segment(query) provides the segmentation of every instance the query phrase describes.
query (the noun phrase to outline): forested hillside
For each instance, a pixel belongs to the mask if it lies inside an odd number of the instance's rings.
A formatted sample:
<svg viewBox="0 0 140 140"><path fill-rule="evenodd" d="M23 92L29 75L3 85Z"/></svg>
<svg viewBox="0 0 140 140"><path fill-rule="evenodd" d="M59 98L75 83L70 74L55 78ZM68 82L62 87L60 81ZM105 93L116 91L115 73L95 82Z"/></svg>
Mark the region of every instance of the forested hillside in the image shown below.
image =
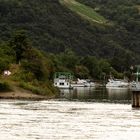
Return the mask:
<svg viewBox="0 0 140 140"><path fill-rule="evenodd" d="M95 56L98 58L105 58L116 70L121 71L128 68L132 65L140 63L140 40L139 42L140 34L140 30L139 13L138 8L139 4L138 1L132 1L133 7L128 8L130 7L124 4L131 0L126 0L121 3L119 1L119 8L126 14L118 13L122 11L121 10L115 9L117 1L112 3L112 8L110 3L104 0L97 1L79 0L76 1L82 2L93 8L100 14L112 22L113 20L113 25L101 25L97 23L91 23L87 20L76 13L77 12L72 11L66 6L60 3L59 0L30 0L32 1L24 0L0 0L0 41L8 41L14 31L23 29L27 31L28 35L33 42L33 46L41 49L47 52L58 53L67 51L69 49L81 56ZM128 16L131 17L129 21L126 20Z"/></svg>
<svg viewBox="0 0 140 140"><path fill-rule="evenodd" d="M78 2L82 2L81 3L91 7L97 12L106 18L114 23L114 28L116 27L115 33L116 32L123 32L123 34L115 34L118 44L124 48L134 52L135 54L139 54L140 52L140 12L140 1L138 0L99 0L77 0ZM138 64L139 62L140 56L138 56ZM115 64L115 65L113 64L115 67L117 61L115 62L114 60ZM127 59L130 58L129 55ZM119 58L114 58L117 59ZM117 65L116 67L118 67Z"/></svg>

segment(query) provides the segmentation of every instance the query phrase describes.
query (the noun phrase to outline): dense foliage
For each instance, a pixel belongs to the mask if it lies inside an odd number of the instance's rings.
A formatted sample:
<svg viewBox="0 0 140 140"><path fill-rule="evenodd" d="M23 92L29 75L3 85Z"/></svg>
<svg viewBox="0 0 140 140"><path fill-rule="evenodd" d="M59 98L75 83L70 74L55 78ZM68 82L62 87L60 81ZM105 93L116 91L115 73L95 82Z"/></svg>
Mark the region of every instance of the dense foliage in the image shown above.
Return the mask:
<svg viewBox="0 0 140 140"><path fill-rule="evenodd" d="M130 0L131 4L137 4L136 6L130 7L127 0L123 1L111 0L107 1L107 0L94 1L80 0L78 1L83 2L95 8L96 4L99 9L97 8L101 14L110 20L112 20L115 22L112 26L108 26L100 25L96 23L94 24L89 22L70 10L65 6L60 4L59 0L34 0L30 1L26 0L0 0L0 39L3 41L8 41L12 33L16 30L24 29L33 41L33 46L39 48L48 52L57 53L64 52L68 49L70 49L77 54L81 56L94 56L98 58L103 58L107 59L111 66L120 71L128 69L131 65L140 63L140 57L139 53L140 51L139 47L140 43L139 38L140 38L139 29L140 26L137 5L139 5L138 1ZM5 60L7 64L9 60ZM21 58L16 58L17 61ZM3 66L5 63L3 61ZM16 53L18 53L18 49Z"/></svg>
<svg viewBox="0 0 140 140"><path fill-rule="evenodd" d="M51 93L55 90L50 82L53 78L53 74L57 71L65 71L72 72L75 77L84 78L91 78L104 80L111 74L117 77L122 77L124 70L129 77L130 73L130 66L140 63L139 47L140 41L139 22L138 1L131 0L119 1L111 0L107 1L89 0L91 1L80 0L76 0L90 6L93 8L111 22L113 24L107 25L103 25L95 23L91 23L82 17L73 12L63 5L60 4L58 0L36 0L32 1L22 0L0 0L0 42L0 74L6 69L10 69L13 72L12 79L20 82L20 86L33 91L37 93L41 93L45 94L47 92ZM35 47L46 51L47 55L34 48Z"/></svg>
<svg viewBox="0 0 140 140"><path fill-rule="evenodd" d="M72 51L68 49L64 52L61 53L57 55L44 53L34 48L33 48L32 44L27 35L26 32L21 30L14 33L9 41L4 43L0 43L1 55L2 56L0 60L1 64L0 69L1 75L4 70L10 70L12 73L12 77L15 81L19 81L32 84L35 85L39 85L46 82L52 81L54 73L60 71L65 71L73 73L74 76L80 78L91 78L103 80L104 77L108 78L111 72L112 74L118 76L116 77L121 76L118 72L113 69L107 60L103 59L97 59L96 57L92 56L78 56ZM24 84L20 84L24 86L26 85Z"/></svg>
<svg viewBox="0 0 140 140"><path fill-rule="evenodd" d="M53 87L53 85L51 81L49 81L49 64L48 60L43 53L32 47L32 44L25 31L21 30L22 31L18 31L11 35L12 37L6 42L0 42L0 51L1 55L0 60L0 81L1 79L0 91L9 90L11 86L12 88L16 86L24 88L38 94L48 95L52 95L51 96L55 94L57 90ZM9 76L4 75L3 71L8 69L11 73L11 75Z"/></svg>
<svg viewBox="0 0 140 140"><path fill-rule="evenodd" d="M132 51L136 54L139 54L140 52L140 30L140 1L138 0L76 0L91 7L94 9L103 16L114 23L114 27L116 27L116 29L113 33L114 35L112 36L116 37L116 41L118 42L120 46L130 51ZM129 59L132 54L129 52L126 57L126 59ZM140 56L138 56L138 61L140 58ZM128 65L128 63L125 64ZM114 59L116 59L115 57Z"/></svg>

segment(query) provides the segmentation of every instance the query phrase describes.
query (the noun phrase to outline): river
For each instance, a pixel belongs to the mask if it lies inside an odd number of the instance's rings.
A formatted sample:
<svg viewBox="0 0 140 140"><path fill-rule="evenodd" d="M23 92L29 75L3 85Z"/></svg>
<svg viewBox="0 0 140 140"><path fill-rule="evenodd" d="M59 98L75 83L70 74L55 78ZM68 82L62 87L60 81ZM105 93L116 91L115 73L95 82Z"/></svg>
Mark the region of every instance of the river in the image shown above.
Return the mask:
<svg viewBox="0 0 140 140"><path fill-rule="evenodd" d="M83 89L77 89L70 91L62 91L60 99L52 100L36 101L14 100L0 100L0 139L3 140L58 140L127 140L129 139L133 140L140 139L140 134L139 136L140 128L140 109L132 109L130 102L131 96L130 92L127 90L118 90L112 91L104 89L91 89L85 88Z"/></svg>
<svg viewBox="0 0 140 140"><path fill-rule="evenodd" d="M116 103L114 102L121 103L131 103L131 91L127 88L116 88L118 89L111 88L107 89L103 87L96 87L98 88L92 87L81 87L77 88L72 89L74 90L69 90L65 89L61 90L61 96L59 97L66 99L75 101L76 100L84 101L99 102L112 102Z"/></svg>

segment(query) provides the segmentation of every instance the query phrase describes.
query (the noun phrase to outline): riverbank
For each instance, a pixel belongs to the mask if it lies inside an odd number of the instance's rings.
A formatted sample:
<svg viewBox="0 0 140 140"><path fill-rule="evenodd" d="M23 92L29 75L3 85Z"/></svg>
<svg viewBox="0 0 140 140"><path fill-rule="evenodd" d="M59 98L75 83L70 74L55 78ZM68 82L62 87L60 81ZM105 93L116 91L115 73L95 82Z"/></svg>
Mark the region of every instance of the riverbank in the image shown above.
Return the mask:
<svg viewBox="0 0 140 140"><path fill-rule="evenodd" d="M0 99L18 99L33 100L46 100L50 99L55 98L55 95L49 96L38 95L33 93L30 91L20 88L16 88L16 89L13 90L15 91L5 92L0 92Z"/></svg>

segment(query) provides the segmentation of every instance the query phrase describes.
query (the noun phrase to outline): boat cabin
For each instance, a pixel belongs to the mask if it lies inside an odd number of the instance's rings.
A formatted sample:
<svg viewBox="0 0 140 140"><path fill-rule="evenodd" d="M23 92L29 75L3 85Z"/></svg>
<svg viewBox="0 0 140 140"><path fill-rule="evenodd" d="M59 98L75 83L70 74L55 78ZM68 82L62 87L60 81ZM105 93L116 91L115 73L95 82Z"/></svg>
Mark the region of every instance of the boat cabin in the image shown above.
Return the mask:
<svg viewBox="0 0 140 140"><path fill-rule="evenodd" d="M71 88L71 84L72 78L73 77L71 73L65 72L58 72L54 74L54 86L60 88L68 89Z"/></svg>

